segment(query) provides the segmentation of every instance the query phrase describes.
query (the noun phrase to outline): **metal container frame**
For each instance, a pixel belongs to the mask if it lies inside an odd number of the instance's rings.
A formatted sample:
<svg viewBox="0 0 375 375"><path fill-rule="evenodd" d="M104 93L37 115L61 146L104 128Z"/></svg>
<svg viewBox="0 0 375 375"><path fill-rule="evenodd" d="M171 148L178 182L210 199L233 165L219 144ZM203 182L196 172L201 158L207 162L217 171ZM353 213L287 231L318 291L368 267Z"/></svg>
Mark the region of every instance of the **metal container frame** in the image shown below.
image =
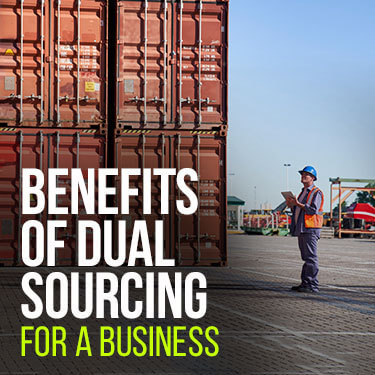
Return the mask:
<svg viewBox="0 0 375 375"><path fill-rule="evenodd" d="M116 127L121 129L198 130L223 130L228 124L228 1L212 1L160 0L156 1L122 0L117 3L116 90ZM185 46L183 39L185 24L194 18L198 29L187 35L192 39L196 32L197 40ZM183 89L183 82L188 89ZM221 108L216 113L216 108Z"/></svg>
<svg viewBox="0 0 375 375"><path fill-rule="evenodd" d="M226 167L226 138L217 131L166 131L133 129L124 131L115 138L115 168L176 168L177 171L186 167L196 169L198 176L198 182L192 184L194 189L198 194L198 209L195 214L187 216L178 214L173 201L182 198L180 192L170 178L171 189L170 194L170 213L166 216L160 214L158 203L160 199L160 191L158 183L153 179L152 184L153 204L152 215L143 216L141 209L142 195L142 185L141 178L135 177L130 182L139 188L139 196L131 201L131 205L134 209L131 214L123 216L118 214L117 219L126 220L131 226L134 220L148 220L152 223L155 219L164 220L164 230L165 256L176 260L176 265L183 266L227 266L227 246ZM114 185L118 187L121 179L117 178ZM116 197L116 206L120 205L120 197ZM153 239L152 227L150 232Z"/></svg>
<svg viewBox="0 0 375 375"><path fill-rule="evenodd" d="M0 77L0 126L82 128L95 128L106 127L108 98L107 70L108 66L107 29L108 23L107 0L96 1L92 0L20 0L2 0L0 11L0 19L6 31L0 41L0 63L3 67Z"/></svg>

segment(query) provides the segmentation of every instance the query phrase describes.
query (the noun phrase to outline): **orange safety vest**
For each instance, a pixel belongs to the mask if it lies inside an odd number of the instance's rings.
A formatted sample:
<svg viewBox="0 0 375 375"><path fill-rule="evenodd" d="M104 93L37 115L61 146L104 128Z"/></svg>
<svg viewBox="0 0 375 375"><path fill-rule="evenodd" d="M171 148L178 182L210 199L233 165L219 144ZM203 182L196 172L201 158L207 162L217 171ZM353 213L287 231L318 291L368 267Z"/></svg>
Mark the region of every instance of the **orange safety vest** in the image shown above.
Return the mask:
<svg viewBox="0 0 375 375"><path fill-rule="evenodd" d="M323 224L323 214L324 196L320 189L318 187L314 186L309 193L307 197L306 203L310 205L315 195L316 194L320 191L322 194L322 201L319 210L318 214L310 215L305 214L305 228L322 228ZM298 198L299 199L302 194L302 192L301 192Z"/></svg>

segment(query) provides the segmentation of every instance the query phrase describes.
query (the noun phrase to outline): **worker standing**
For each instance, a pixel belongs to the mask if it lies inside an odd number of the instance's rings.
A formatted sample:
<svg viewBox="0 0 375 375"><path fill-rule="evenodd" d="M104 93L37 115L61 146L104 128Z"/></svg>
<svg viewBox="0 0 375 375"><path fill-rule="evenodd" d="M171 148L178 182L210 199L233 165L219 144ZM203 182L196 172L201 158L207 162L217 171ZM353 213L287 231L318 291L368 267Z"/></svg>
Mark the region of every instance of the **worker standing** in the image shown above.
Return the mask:
<svg viewBox="0 0 375 375"><path fill-rule="evenodd" d="M301 274L301 284L297 286L293 286L292 290L299 292L304 292L313 293L319 291L319 285L317 276L319 270L317 248L323 221L323 212L324 196L321 190L315 186L314 181L317 181L317 173L314 167L307 165L304 169L299 171L301 175L301 181L304 187L298 197L295 196L287 198L287 204L292 210L291 234L298 237L298 243L302 259L304 263Z"/></svg>

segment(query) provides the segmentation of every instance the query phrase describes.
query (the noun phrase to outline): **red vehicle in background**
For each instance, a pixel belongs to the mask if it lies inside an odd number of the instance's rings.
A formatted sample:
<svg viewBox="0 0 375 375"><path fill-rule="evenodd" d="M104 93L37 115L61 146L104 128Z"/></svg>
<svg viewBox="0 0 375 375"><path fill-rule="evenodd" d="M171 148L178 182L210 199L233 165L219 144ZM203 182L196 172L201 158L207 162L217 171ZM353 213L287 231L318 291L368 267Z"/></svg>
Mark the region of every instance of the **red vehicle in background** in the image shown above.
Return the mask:
<svg viewBox="0 0 375 375"><path fill-rule="evenodd" d="M346 216L350 218L357 219L361 219L368 223L375 223L375 207L374 207L368 203L353 203L348 209L346 213Z"/></svg>
<svg viewBox="0 0 375 375"><path fill-rule="evenodd" d="M355 229L370 230L374 230L375 234L375 207L368 203L354 203L349 206L345 214L345 217L343 223L343 227L346 229Z"/></svg>

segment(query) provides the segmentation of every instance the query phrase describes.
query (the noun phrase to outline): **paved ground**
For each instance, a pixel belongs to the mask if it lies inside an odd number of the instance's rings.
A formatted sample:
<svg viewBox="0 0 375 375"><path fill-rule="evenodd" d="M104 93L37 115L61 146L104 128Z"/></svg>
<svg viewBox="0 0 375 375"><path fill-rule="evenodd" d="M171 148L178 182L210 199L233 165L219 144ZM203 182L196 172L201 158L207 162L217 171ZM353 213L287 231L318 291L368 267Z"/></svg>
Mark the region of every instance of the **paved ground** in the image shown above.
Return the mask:
<svg viewBox="0 0 375 375"><path fill-rule="evenodd" d="M375 374L375 241L342 239L321 240L319 244L321 292L318 296L289 292L290 285L298 284L301 264L295 238L234 235L229 238L230 267L225 269L214 268L199 269L205 273L209 281L208 300L208 312L202 320L194 321L184 318L177 321L157 319L153 320L142 319L137 321L88 319L83 322L69 317L57 322L44 318L31 322L22 317L20 306L25 300L19 285L24 270L7 268L0 269L0 374L209 374L307 375L320 374ZM72 349L77 343L79 326L86 324L95 347L100 325L124 326L145 325L181 325L218 326L220 333L218 340L220 348L219 356L212 358L202 356L198 358L186 357L178 358L156 357L120 357L100 358L94 352L92 357L71 357L40 358L29 352L25 358L20 356L20 327L22 325L61 325L68 329L68 348ZM40 268L41 274L45 275L50 271ZM140 292L135 292L133 296L139 298ZM38 293L43 296L43 289L39 288ZM115 271L121 275L124 269Z"/></svg>

